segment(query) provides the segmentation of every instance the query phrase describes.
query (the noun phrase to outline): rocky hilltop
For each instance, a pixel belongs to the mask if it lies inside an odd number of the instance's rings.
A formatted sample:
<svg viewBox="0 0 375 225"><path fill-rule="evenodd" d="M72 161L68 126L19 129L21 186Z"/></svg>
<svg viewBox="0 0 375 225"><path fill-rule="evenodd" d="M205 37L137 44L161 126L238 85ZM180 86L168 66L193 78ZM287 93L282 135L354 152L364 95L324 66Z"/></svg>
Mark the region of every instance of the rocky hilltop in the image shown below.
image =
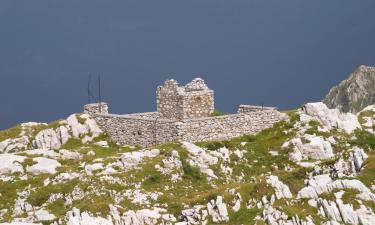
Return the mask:
<svg viewBox="0 0 375 225"><path fill-rule="evenodd" d="M324 103L308 103L298 110L287 112L287 119L253 136L244 136L225 141L171 143L145 148L134 146L122 146L111 141L90 116L83 114L73 114L66 119L49 123L25 123L0 132L0 224L5 225L65 224L70 225L137 225L174 224L178 225L213 224L304 225L375 224L375 106L368 106L357 115L327 108Z"/></svg>
<svg viewBox="0 0 375 225"><path fill-rule="evenodd" d="M330 108L337 108L343 112L349 112L356 113L360 111L364 108L369 105L375 104L375 67L371 67L362 65L353 72L348 79L343 81L338 85L334 87L330 90L328 94L325 98L323 102Z"/></svg>

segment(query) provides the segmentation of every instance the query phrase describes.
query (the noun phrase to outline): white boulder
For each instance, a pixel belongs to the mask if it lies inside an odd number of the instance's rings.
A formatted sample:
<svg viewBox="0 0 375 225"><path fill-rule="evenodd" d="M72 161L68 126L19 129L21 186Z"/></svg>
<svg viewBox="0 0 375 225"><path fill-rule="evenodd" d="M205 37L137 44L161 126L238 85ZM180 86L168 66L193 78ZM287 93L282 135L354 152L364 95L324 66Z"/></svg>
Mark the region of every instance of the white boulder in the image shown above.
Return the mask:
<svg viewBox="0 0 375 225"><path fill-rule="evenodd" d="M217 177L214 173L212 169L210 169L209 165L214 165L218 163L218 159L217 157L212 155L207 151L199 147L198 146L188 142L182 142L183 146L189 153L189 158L188 163L191 165L199 168L201 172L209 176L209 177L217 179Z"/></svg>
<svg viewBox="0 0 375 225"><path fill-rule="evenodd" d="M267 177L266 182L272 186L275 190L276 198L278 199L287 198L291 198L293 197L291 192L289 188L289 187L279 180L277 176L276 176L271 175Z"/></svg>
<svg viewBox="0 0 375 225"><path fill-rule="evenodd" d="M48 210L41 209L35 212L35 216L38 221L51 221L55 219L56 217L52 214L47 211Z"/></svg>
<svg viewBox="0 0 375 225"><path fill-rule="evenodd" d="M364 151L363 149L356 147L354 147L354 148L350 150L350 155L348 160L346 161L342 158L341 158L334 164L334 168L336 173L339 178L346 176L356 176L361 170L364 163L368 157L368 156Z"/></svg>
<svg viewBox="0 0 375 225"><path fill-rule="evenodd" d="M40 174L45 173L53 174L57 173L56 168L61 166L61 164L57 161L53 159L50 159L42 157L38 157L33 159L34 162L38 162L37 163L31 166L27 166L26 170L27 170L28 173L36 174Z"/></svg>
<svg viewBox="0 0 375 225"><path fill-rule="evenodd" d="M358 119L354 114L348 113L342 113L337 109L329 109L324 103L320 102L314 103L308 103L302 108L302 112L307 115L317 120L324 126L330 129L334 128L341 129L348 133L352 133L356 129L361 127L358 121Z"/></svg>
<svg viewBox="0 0 375 225"><path fill-rule="evenodd" d="M1 142L0 143L0 152L4 152L7 153L16 150L26 149L29 143L29 138L26 136L22 136L22 137L10 139L7 139Z"/></svg>
<svg viewBox="0 0 375 225"><path fill-rule="evenodd" d="M54 129L50 128L51 129L46 129L39 132L36 136L34 141L33 142L33 146L34 148L47 149L52 149L56 150L60 148L63 143L61 141L61 137Z"/></svg>
<svg viewBox="0 0 375 225"><path fill-rule="evenodd" d="M131 169L136 168L141 161L145 158L153 158L159 155L160 155L160 150L156 149L151 149L153 150L147 150L139 151L129 152L122 154L121 159L124 169L127 170Z"/></svg>
<svg viewBox="0 0 375 225"><path fill-rule="evenodd" d="M24 172L23 167L20 163L22 163L26 158L27 157L10 154L0 154L0 174L14 173L17 172L22 173Z"/></svg>
<svg viewBox="0 0 375 225"><path fill-rule="evenodd" d="M332 147L330 141L325 141L322 137L307 135L304 138L306 139L308 143L303 143L301 139L302 138L295 138L290 141L284 143L283 146L285 148L290 146L291 144L293 147L293 151L294 152L290 153L290 157L292 160L297 162L306 159L313 159L318 160L329 159L333 157L334 156Z"/></svg>
<svg viewBox="0 0 375 225"><path fill-rule="evenodd" d="M212 200L208 203L207 202L207 207L208 213L212 218L212 220L214 223L227 222L229 221L229 218L227 209L226 205L223 201L223 199L221 196L217 196L217 197L216 201Z"/></svg>

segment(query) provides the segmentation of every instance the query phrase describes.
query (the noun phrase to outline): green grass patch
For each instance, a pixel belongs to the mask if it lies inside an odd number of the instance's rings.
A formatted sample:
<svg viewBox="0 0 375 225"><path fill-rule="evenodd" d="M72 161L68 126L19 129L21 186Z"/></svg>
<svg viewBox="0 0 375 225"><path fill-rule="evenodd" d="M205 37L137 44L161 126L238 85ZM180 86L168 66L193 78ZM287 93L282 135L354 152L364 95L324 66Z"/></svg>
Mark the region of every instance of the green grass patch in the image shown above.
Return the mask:
<svg viewBox="0 0 375 225"><path fill-rule="evenodd" d="M53 185L52 184L45 186L42 185L35 190L35 191L31 193L27 199L28 202L34 206L40 206L46 202L52 194L57 193L67 194L72 192L75 186L77 186L80 181L78 180L80 179L74 179L66 182Z"/></svg>
<svg viewBox="0 0 375 225"><path fill-rule="evenodd" d="M21 125L17 125L17 126L4 130L0 131L0 142L10 138L16 138L20 135L21 131L22 130Z"/></svg>
<svg viewBox="0 0 375 225"><path fill-rule="evenodd" d="M349 142L351 145L355 145L368 150L374 150L375 148L375 135L372 134L366 131L357 129L355 132L355 139L349 141Z"/></svg>

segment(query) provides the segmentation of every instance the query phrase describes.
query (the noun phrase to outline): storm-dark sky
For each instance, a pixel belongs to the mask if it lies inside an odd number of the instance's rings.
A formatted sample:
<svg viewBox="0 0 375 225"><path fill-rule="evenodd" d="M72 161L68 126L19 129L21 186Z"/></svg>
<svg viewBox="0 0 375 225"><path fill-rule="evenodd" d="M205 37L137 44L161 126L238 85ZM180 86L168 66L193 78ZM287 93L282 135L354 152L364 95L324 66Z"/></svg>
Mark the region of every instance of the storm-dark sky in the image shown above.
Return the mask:
<svg viewBox="0 0 375 225"><path fill-rule="evenodd" d="M87 102L86 86L88 74L102 74L104 100L109 102L111 112L119 113L150 111L155 109L155 87L168 78L174 78L183 84L198 76L204 78L210 87L215 90L216 106L220 111L234 112L239 104L262 104L294 109L305 102L320 101L331 87L347 77L360 64L375 65L375 0L184 0L151 0L0 0L0 128L5 128L25 121L51 121L82 110L82 105Z"/></svg>

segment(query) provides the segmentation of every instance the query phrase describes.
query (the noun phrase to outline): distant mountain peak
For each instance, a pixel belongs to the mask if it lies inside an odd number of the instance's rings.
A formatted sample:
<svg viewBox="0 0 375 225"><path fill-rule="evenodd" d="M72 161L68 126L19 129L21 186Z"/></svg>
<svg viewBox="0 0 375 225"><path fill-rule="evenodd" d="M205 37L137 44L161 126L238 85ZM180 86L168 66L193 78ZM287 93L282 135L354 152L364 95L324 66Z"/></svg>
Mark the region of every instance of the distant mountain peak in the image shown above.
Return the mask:
<svg viewBox="0 0 375 225"><path fill-rule="evenodd" d="M324 103L330 108L338 108L340 111L356 113L360 111L367 106L375 103L375 67L360 65L349 77L349 78L343 81L338 85L333 87L325 98Z"/></svg>

